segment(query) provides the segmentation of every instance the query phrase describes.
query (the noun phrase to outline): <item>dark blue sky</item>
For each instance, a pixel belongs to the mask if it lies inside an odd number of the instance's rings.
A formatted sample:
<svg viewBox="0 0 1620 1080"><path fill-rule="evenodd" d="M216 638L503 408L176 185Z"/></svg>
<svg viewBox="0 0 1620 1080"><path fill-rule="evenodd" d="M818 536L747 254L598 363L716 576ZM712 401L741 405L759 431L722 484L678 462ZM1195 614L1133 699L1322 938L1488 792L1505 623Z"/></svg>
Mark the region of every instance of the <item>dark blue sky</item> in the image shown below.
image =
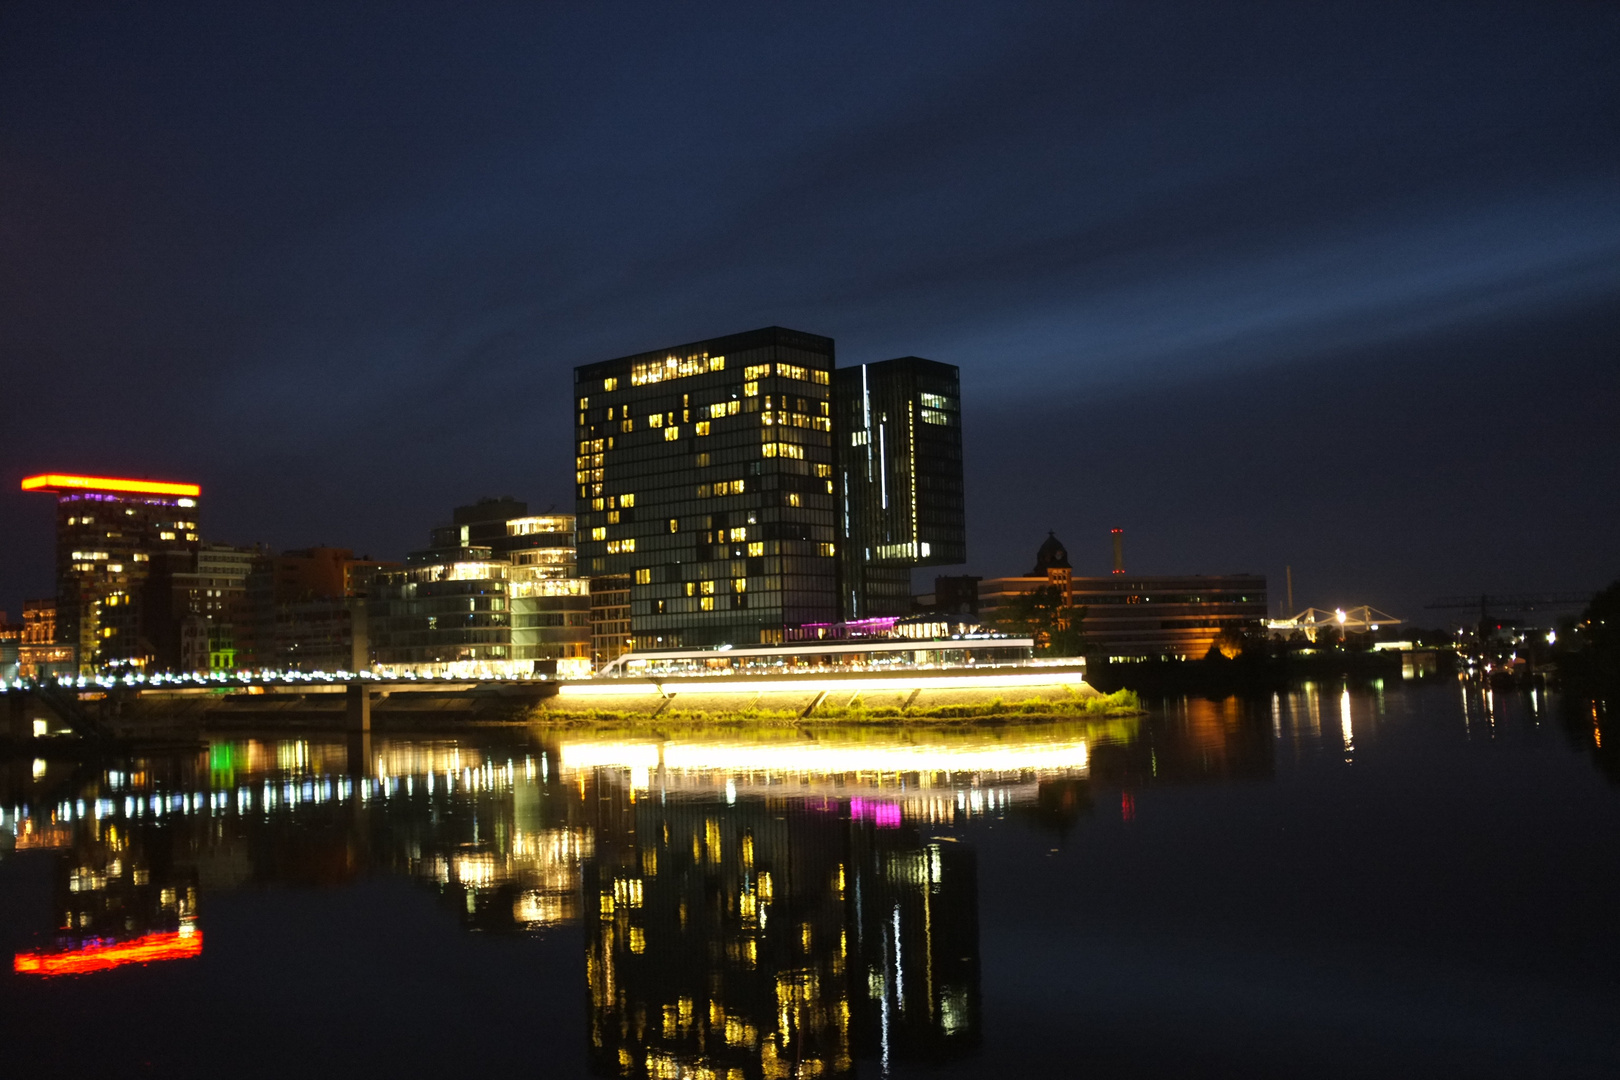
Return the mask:
<svg viewBox="0 0 1620 1080"><path fill-rule="evenodd" d="M1300 605L1371 603L1417 618L1431 595L1484 590L1595 588L1620 574L1620 10L1608 3L1354 3L636 5L6 5L0 12L0 537L0 608L51 590L50 501L17 493L17 478L47 468L198 479L208 538L288 547L327 542L394 557L420 545L453 504L495 492L570 506L570 369L578 363L774 323L834 336L844 364L914 353L961 365L966 393L971 572L1021 572L1048 527L1063 535L1082 570L1106 570L1108 527L1125 527L1131 568L1167 572L1265 571L1294 566Z"/></svg>

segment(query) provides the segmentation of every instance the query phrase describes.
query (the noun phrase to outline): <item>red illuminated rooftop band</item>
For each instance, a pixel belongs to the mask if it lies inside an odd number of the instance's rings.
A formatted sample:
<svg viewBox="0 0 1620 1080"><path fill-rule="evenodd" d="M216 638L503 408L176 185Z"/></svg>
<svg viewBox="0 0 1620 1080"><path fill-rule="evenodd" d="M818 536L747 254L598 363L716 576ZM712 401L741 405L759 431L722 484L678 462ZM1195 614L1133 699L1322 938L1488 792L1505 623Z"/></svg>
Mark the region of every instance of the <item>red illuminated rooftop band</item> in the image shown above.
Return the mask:
<svg viewBox="0 0 1620 1080"><path fill-rule="evenodd" d="M68 491L94 491L196 497L200 495L200 486L195 484L120 478L96 477L65 474L42 474L25 478L20 485L23 491L59 492Z"/></svg>
<svg viewBox="0 0 1620 1080"><path fill-rule="evenodd" d="M50 976L92 973L124 965L197 957L201 955L204 937L200 931L184 932L174 931L149 934L129 941L113 943L96 942L74 949L56 953L38 952L17 954L14 958L14 971L23 974Z"/></svg>

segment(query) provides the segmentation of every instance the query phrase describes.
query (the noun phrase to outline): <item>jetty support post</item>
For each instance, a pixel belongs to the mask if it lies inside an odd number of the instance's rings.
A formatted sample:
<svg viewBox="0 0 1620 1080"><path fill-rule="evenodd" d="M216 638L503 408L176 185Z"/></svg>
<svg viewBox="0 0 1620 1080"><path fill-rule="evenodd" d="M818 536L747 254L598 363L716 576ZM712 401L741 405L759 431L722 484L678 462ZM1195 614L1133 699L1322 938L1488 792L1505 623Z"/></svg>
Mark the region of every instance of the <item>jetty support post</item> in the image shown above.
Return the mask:
<svg viewBox="0 0 1620 1080"><path fill-rule="evenodd" d="M364 682L356 681L348 685L346 691L346 727L348 735L348 763L350 775L357 776L365 774L369 769L371 754L371 697L369 688Z"/></svg>

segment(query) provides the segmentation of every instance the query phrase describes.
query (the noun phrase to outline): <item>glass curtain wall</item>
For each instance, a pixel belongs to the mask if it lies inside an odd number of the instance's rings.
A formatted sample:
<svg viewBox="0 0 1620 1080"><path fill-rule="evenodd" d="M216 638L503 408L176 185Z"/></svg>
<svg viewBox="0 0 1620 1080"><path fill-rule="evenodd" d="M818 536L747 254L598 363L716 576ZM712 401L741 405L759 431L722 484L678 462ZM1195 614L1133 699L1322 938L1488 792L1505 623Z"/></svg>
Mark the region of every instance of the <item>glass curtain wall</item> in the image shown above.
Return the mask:
<svg viewBox="0 0 1620 1080"><path fill-rule="evenodd" d="M767 329L649 352L576 369L576 472L580 567L587 576L629 578L632 643L637 648L779 642L786 627L832 618L836 613L837 579L831 385L834 357L831 339L779 328Z"/></svg>

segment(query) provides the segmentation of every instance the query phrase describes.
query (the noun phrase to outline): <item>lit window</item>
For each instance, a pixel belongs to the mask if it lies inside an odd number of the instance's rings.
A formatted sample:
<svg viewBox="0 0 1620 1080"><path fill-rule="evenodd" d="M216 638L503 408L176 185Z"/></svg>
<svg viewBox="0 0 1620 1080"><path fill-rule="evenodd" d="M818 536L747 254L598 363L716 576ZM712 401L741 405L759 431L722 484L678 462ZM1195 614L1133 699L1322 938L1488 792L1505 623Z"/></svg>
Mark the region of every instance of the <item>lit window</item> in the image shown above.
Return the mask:
<svg viewBox="0 0 1620 1080"><path fill-rule="evenodd" d="M826 464L815 464L815 475L822 478L826 478L831 476L832 469L830 465Z"/></svg>
<svg viewBox="0 0 1620 1080"><path fill-rule="evenodd" d="M604 500L601 498L596 498L592 500L592 509L596 511L600 511L604 509Z"/></svg>
<svg viewBox="0 0 1620 1080"><path fill-rule="evenodd" d="M775 457L802 460L806 455L803 447L795 444L783 443L764 443L762 452L762 456L769 458Z"/></svg>
<svg viewBox="0 0 1620 1080"><path fill-rule="evenodd" d="M749 542L747 549L747 554L752 557L763 556L764 552L764 543L760 541Z"/></svg>
<svg viewBox="0 0 1620 1080"><path fill-rule="evenodd" d="M724 356L709 357L706 353L684 359L669 355L664 360L635 364L632 369L632 384L638 386L661 382L670 379L724 370L725 360Z"/></svg>
<svg viewBox="0 0 1620 1080"><path fill-rule="evenodd" d="M757 381L751 381L745 383L743 387L743 392L745 396L758 396L760 389Z"/></svg>
<svg viewBox="0 0 1620 1080"><path fill-rule="evenodd" d="M668 520L669 533L674 533L678 532L678 519L672 518Z"/></svg>
<svg viewBox="0 0 1620 1080"><path fill-rule="evenodd" d="M679 427L667 427L664 432L665 441L676 441L679 436Z"/></svg>
<svg viewBox="0 0 1620 1080"><path fill-rule="evenodd" d="M633 493L627 493L619 497L619 505L624 508L633 508L635 497Z"/></svg>
<svg viewBox="0 0 1620 1080"><path fill-rule="evenodd" d="M664 423L664 415L655 413L649 416L647 420L649 427L656 428L661 428Z"/></svg>
<svg viewBox="0 0 1620 1080"><path fill-rule="evenodd" d="M610 511L607 516L608 524L618 524L620 520L620 511Z"/></svg>
<svg viewBox="0 0 1620 1080"><path fill-rule="evenodd" d="M692 582L685 582L685 592L688 597L695 595L696 589L696 583Z"/></svg>
<svg viewBox="0 0 1620 1080"><path fill-rule="evenodd" d="M582 411L588 408L588 397L581 397L579 400L578 408Z"/></svg>
<svg viewBox="0 0 1620 1080"><path fill-rule="evenodd" d="M711 426L709 421L699 421L696 425L696 436L706 436L710 434Z"/></svg>
<svg viewBox="0 0 1620 1080"><path fill-rule="evenodd" d="M714 610L714 598L711 596L705 596L700 598L700 609L706 611L710 611Z"/></svg>
<svg viewBox="0 0 1620 1080"><path fill-rule="evenodd" d="M603 380L603 387L604 391L609 392L616 391L618 384L618 378L609 377Z"/></svg>
<svg viewBox="0 0 1620 1080"><path fill-rule="evenodd" d="M591 540L604 540L606 537L606 528L601 526L591 528Z"/></svg>
<svg viewBox="0 0 1620 1080"><path fill-rule="evenodd" d="M712 595L715 590L715 583L711 580L705 580L701 582L701 592L705 595Z"/></svg>
<svg viewBox="0 0 1620 1080"><path fill-rule="evenodd" d="M836 553L836 549L834 543L822 543L818 545L819 554L826 557L833 557Z"/></svg>
<svg viewBox="0 0 1620 1080"><path fill-rule="evenodd" d="M651 579L651 573L650 568L640 568L635 571L635 583L642 585L649 584Z"/></svg>
<svg viewBox="0 0 1620 1080"><path fill-rule="evenodd" d="M743 373L746 380L755 380L770 375L770 364L747 366Z"/></svg>
<svg viewBox="0 0 1620 1080"><path fill-rule="evenodd" d="M729 530L729 541L736 542L746 541L747 537L747 531L746 527L738 527Z"/></svg>
<svg viewBox="0 0 1620 1080"><path fill-rule="evenodd" d="M742 593L746 591L746 578L740 577L732 579L732 588L735 593Z"/></svg>
<svg viewBox="0 0 1620 1080"><path fill-rule="evenodd" d="M629 433L633 431L633 420L629 419L625 419L621 422L620 429L622 433Z"/></svg>
<svg viewBox="0 0 1620 1080"><path fill-rule="evenodd" d="M789 493L787 497L787 505L791 507L801 507L802 503L801 496L797 493Z"/></svg>

